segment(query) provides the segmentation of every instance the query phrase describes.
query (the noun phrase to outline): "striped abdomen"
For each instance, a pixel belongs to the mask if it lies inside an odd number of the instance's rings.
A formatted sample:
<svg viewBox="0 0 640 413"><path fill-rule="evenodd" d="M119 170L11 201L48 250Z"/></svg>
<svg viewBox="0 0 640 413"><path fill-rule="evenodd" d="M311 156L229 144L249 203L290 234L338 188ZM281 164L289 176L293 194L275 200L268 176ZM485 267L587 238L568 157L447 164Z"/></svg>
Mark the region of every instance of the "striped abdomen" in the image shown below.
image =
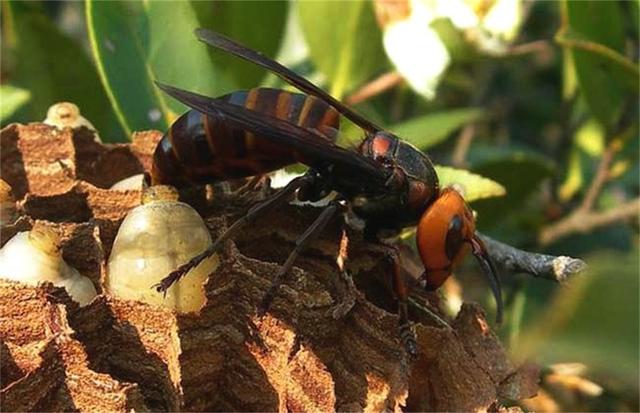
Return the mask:
<svg viewBox="0 0 640 413"><path fill-rule="evenodd" d="M298 161L296 153L288 147L275 144L267 139L246 131L229 127L222 119L204 115L197 111L190 110L175 121L157 145L154 155L151 176L153 184L168 184L179 186L194 183L207 183L267 173ZM271 88L255 88L247 91L238 91L219 98L228 102L290 122L299 126L321 130L325 128L339 129L339 113L323 101L314 97Z"/></svg>

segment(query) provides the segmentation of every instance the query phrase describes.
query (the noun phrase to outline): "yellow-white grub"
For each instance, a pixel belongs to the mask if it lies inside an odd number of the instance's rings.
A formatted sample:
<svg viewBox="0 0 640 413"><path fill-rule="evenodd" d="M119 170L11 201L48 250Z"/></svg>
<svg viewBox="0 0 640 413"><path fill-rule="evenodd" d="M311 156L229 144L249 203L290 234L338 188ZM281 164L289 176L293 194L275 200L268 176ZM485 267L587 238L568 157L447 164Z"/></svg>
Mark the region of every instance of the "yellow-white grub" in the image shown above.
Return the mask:
<svg viewBox="0 0 640 413"><path fill-rule="evenodd" d="M60 240L58 232L51 228L36 223L30 232L20 232L10 239L0 251L0 278L16 281L35 286L42 282L50 282L56 286L65 288L70 297L82 306L88 304L97 294L93 284L88 278L81 275L77 270L70 266L63 260L59 246Z"/></svg>
<svg viewBox="0 0 640 413"><path fill-rule="evenodd" d="M83 126L95 132L95 141L100 142L100 139L96 131L96 128L85 118L81 114L77 105L69 102L58 102L50 107L47 112L47 116L43 123L49 125L62 129L66 127L77 128Z"/></svg>
<svg viewBox="0 0 640 413"><path fill-rule="evenodd" d="M180 312L190 312L199 310L205 303L204 285L210 273L214 271L218 264L218 259L216 255L205 260L168 289L165 296L152 288L172 271L209 247L212 243L209 232L202 219L194 209L187 204L177 201L177 192L169 186L152 186L143 193L143 204L131 210L122 223L115 240L109 260L106 287L108 293L118 298L141 301L150 304L168 307Z"/></svg>
<svg viewBox="0 0 640 413"><path fill-rule="evenodd" d="M117 190L121 191L132 190L142 190L143 188L144 174L137 174L124 179L117 182L109 188L112 190Z"/></svg>
<svg viewBox="0 0 640 413"><path fill-rule="evenodd" d="M12 194L10 185L4 181L5 180L0 179L0 226L8 225L14 222L17 217L17 211L16 206L15 199Z"/></svg>

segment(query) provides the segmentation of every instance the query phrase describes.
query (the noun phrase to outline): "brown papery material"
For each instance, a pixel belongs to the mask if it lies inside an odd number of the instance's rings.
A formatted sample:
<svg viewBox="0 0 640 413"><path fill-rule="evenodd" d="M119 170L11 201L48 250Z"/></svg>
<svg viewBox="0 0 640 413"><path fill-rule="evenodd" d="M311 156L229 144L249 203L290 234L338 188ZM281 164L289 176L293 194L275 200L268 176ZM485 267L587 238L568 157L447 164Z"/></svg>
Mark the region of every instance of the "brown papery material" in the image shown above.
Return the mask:
<svg viewBox="0 0 640 413"><path fill-rule="evenodd" d="M417 361L409 362L399 342L391 294L383 288L390 272L385 260L386 247L365 242L359 232L350 230L347 270L353 274L359 290L353 310L337 321L330 314L338 299L336 258L342 235L337 221L304 251L274 301L270 312L263 318L256 317L256 308L296 239L319 213L314 207L287 206L264 217L221 252L221 264L205 285L207 300L200 312L179 315L165 308L100 295L83 309L71 302L63 290L48 285L29 287L9 282L0 282L0 349L3 364L0 396L3 410L37 411L48 410L113 411L145 410L228 411L369 411L394 410L475 411L498 407L501 399L518 400L533 395L537 374L533 368L517 368L509 362L502 347L477 305L465 304L449 330L416 314L419 353ZM132 144L104 145L95 142L88 128L58 130L42 124L10 125L1 131L2 177L14 189L22 219L2 231L2 244L14 232L31 228L36 220L61 230L63 257L103 291L105 264L118 227L129 210L140 203L140 191L107 191L114 182L148 169L154 145L162 135L157 132L137 133ZM200 187L181 192L181 199L197 207L215 238L232 220L245 212L255 200L216 193L212 202L207 202Z"/></svg>

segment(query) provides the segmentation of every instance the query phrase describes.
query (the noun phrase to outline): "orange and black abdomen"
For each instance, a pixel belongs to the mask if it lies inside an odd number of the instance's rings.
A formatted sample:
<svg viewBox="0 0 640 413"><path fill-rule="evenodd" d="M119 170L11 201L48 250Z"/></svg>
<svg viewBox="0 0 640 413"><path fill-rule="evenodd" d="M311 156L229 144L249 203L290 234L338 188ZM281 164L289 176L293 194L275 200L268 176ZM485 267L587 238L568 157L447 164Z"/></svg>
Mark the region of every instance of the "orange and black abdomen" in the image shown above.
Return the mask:
<svg viewBox="0 0 640 413"><path fill-rule="evenodd" d="M297 154L291 148L273 143L269 140L244 130L232 128L221 118L204 115L197 111L191 109L175 121L156 147L151 174L152 184L166 184L181 186L196 183L207 183L267 173L299 161ZM339 129L339 113L323 101L314 97L272 88L255 88L247 91L238 91L222 97L220 99L303 127L322 131L326 128Z"/></svg>

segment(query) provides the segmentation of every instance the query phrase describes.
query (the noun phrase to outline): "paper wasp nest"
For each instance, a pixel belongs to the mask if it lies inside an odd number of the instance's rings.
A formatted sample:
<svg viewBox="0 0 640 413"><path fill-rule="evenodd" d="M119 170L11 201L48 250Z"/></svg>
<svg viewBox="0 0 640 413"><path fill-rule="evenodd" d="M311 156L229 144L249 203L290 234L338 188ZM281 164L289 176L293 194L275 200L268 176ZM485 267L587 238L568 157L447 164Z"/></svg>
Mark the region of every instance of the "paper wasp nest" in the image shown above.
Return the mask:
<svg viewBox="0 0 640 413"><path fill-rule="evenodd" d="M27 125L9 125L0 132L1 178L11 186L21 217L1 229L0 240L2 245L19 232L29 231L37 220L59 230L62 258L95 285L98 295L84 308L76 304L64 290L47 283L36 287L0 280L0 350L2 359L0 402L4 411L213 411L401 411L476 411L496 407L501 400L519 400L535 393L536 371L513 366L477 306L466 304L447 330L412 309L420 348L417 360L409 364L399 343L393 298L382 288L389 275L386 247L365 242L357 231L350 231L348 270L353 274L359 289L353 309L343 319L335 320L330 313L337 299L335 258L342 238L336 221L303 252L274 301L270 312L261 319L255 309L299 235L318 213L310 206L286 206L265 216L220 253L220 261L203 286L206 300L200 311L183 313L164 307L106 294L108 259L123 260L128 250L116 234L126 229L125 217L141 203L141 190L107 190L116 182L149 169L153 148L162 135L158 132L136 133L129 145L111 145L94 142L94 133L85 127L60 129L36 123ZM200 214L213 239L256 201L217 193L210 203L196 187L180 194ZM155 237L133 243L137 249L160 252L166 239ZM207 235L201 234L198 248L204 248ZM143 292L151 292L147 280L141 283ZM426 298L437 304L436 294Z"/></svg>
<svg viewBox="0 0 640 413"><path fill-rule="evenodd" d="M0 226L8 225L14 222L17 216L16 206L15 199L11 192L11 187L4 180L0 179Z"/></svg>

